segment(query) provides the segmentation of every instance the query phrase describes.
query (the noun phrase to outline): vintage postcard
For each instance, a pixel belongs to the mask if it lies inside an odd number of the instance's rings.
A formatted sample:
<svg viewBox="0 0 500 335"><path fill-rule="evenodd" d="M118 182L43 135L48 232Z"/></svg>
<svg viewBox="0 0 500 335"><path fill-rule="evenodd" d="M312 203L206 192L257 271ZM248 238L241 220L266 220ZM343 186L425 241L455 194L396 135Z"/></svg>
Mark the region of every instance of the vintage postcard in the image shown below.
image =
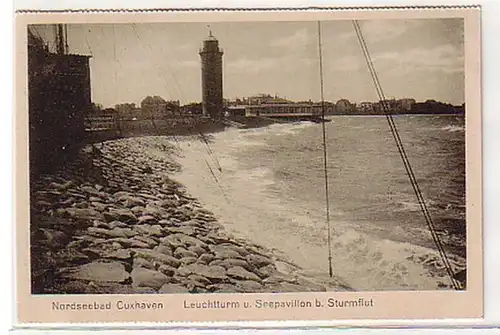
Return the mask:
<svg viewBox="0 0 500 335"><path fill-rule="evenodd" d="M15 201L17 322L21 324L113 322L166 322L480 318L483 314L481 211L480 11L477 7L394 10L197 11L32 13L20 11L16 15Z"/></svg>

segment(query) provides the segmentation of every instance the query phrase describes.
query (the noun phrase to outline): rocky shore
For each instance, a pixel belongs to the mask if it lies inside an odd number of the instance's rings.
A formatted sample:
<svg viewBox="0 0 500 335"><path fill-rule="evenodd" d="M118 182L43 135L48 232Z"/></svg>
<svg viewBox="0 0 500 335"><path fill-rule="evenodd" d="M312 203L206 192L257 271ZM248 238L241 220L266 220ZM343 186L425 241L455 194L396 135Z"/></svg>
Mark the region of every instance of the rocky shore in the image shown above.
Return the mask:
<svg viewBox="0 0 500 335"><path fill-rule="evenodd" d="M174 142L165 137L142 137L108 141L83 148L76 160L66 165L57 173L42 176L31 182L31 266L33 294L99 294L171 293L324 291L331 288L331 282L328 288L310 278L300 275L300 268L284 257L251 242L231 236L217 221L213 214L203 209L201 204L180 184L173 179L181 167L174 162L178 152ZM336 290L350 290L340 281L334 285Z"/></svg>

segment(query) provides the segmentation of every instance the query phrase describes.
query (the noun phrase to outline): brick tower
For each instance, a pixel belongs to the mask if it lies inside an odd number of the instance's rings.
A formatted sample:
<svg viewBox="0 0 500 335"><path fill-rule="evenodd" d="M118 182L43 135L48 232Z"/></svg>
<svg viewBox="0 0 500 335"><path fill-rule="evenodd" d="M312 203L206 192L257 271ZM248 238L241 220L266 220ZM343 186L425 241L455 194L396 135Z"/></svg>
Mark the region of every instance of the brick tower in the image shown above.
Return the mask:
<svg viewBox="0 0 500 335"><path fill-rule="evenodd" d="M208 37L203 42L203 47L199 52L201 59L202 94L202 98L203 114L214 119L220 119L223 115L223 83L222 62L223 50L219 48L218 40L213 36L211 30Z"/></svg>

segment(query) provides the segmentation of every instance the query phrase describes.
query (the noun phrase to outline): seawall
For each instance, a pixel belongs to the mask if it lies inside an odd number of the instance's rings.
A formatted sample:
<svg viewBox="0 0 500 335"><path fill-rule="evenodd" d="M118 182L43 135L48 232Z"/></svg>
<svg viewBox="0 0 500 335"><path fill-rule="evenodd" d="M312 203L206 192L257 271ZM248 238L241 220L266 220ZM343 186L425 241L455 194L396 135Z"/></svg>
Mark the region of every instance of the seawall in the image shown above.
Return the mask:
<svg viewBox="0 0 500 335"><path fill-rule="evenodd" d="M32 294L82 293L89 294L246 292L273 292L326 291L327 287L299 274L301 268L285 257L245 239L235 237L228 233L213 214L203 208L199 201L191 196L184 186L175 181L175 175L182 167L175 163L175 157L181 154L175 140L164 137L142 137L109 141L85 147L74 161L67 164L56 173L42 176L31 184L31 236ZM339 280L331 289L344 291L351 289Z"/></svg>

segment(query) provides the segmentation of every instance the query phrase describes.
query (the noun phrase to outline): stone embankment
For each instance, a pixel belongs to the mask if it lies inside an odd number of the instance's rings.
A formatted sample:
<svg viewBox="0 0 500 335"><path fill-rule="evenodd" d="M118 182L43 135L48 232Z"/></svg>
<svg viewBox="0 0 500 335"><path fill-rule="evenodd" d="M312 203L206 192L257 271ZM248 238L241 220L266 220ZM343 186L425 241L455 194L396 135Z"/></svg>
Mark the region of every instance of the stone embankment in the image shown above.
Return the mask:
<svg viewBox="0 0 500 335"><path fill-rule="evenodd" d="M103 293L107 294L152 293L259 292L325 291L325 287L295 273L300 269L291 262L257 245L241 239L236 239L226 232L211 213L203 209L199 202L188 194L184 187L171 178L181 168L175 163L176 147L163 137L144 137L110 141L85 148L76 160L56 174L43 176L31 185L31 264L33 293Z"/></svg>

